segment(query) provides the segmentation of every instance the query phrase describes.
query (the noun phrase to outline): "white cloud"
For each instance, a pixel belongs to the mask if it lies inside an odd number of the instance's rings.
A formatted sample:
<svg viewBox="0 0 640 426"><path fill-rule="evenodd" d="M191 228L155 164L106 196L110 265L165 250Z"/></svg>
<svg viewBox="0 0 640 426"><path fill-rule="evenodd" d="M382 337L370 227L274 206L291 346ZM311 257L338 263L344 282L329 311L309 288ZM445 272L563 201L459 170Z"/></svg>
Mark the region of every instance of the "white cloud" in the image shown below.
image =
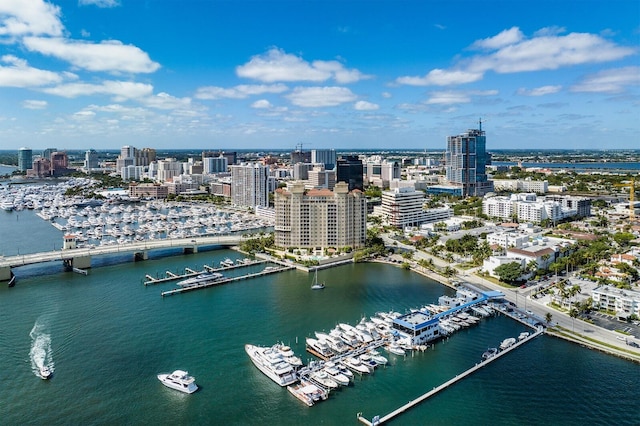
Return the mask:
<svg viewBox="0 0 640 426"><path fill-rule="evenodd" d="M62 81L62 76L54 72L39 69L28 66L27 62L12 55L5 55L0 57L0 61L10 65L4 66L0 65L0 87L17 87L22 88L43 86L58 83Z"/></svg>
<svg viewBox="0 0 640 426"><path fill-rule="evenodd" d="M243 99L253 95L260 95L266 93L281 93L287 91L288 87L283 84L274 84L270 85L240 85L230 88L225 88L213 86L210 86L198 88L194 97L198 99L210 100L224 98L239 99Z"/></svg>
<svg viewBox="0 0 640 426"><path fill-rule="evenodd" d="M379 105L374 103L372 103L365 101L359 101L354 104L354 109L361 111L370 111L377 110L379 109Z"/></svg>
<svg viewBox="0 0 640 426"><path fill-rule="evenodd" d="M397 83L406 85L419 86L435 85L440 86L463 84L477 81L483 78L483 73L475 72L471 72L460 70L450 70L434 69L423 77L410 76L400 77L396 80Z"/></svg>
<svg viewBox="0 0 640 426"><path fill-rule="evenodd" d="M101 8L111 8L120 6L120 1L118 0L79 0L78 3L81 6L90 5L94 5Z"/></svg>
<svg viewBox="0 0 640 426"><path fill-rule="evenodd" d="M565 36L546 36L529 39L503 47L491 55L472 58L467 70L475 72L484 72L490 70L500 73L510 73L545 70L552 70L568 66L617 60L636 53L636 49L617 45L599 36L585 33L571 33Z"/></svg>
<svg viewBox="0 0 640 426"><path fill-rule="evenodd" d="M640 67L636 66L630 66L616 69L611 69L592 74L586 77L579 83L571 87L571 91L576 92L609 93L622 93L627 87L640 85Z"/></svg>
<svg viewBox="0 0 640 426"><path fill-rule="evenodd" d="M453 104L468 103L472 101L472 96L493 96L498 94L498 90L486 90L484 91L442 91L432 92L430 98L424 103L428 105L439 104L449 105Z"/></svg>
<svg viewBox="0 0 640 426"><path fill-rule="evenodd" d="M332 78L340 84L355 82L369 77L354 69L346 69L339 61L315 61L310 63L295 55L286 53L281 49L273 48L264 54L254 56L246 64L236 67L236 72L239 77L249 78L265 82L292 81L322 82Z"/></svg>
<svg viewBox="0 0 640 426"><path fill-rule="evenodd" d="M392 97L393 95L389 92L382 92L382 94L381 94L383 98L388 99Z"/></svg>
<svg viewBox="0 0 640 426"><path fill-rule="evenodd" d="M260 100L258 100L251 104L252 109L253 108L260 109L267 109L272 107L272 105L268 100L262 99Z"/></svg>
<svg viewBox="0 0 640 426"><path fill-rule="evenodd" d="M191 107L191 98L177 98L163 92L162 92L157 95L144 98L141 98L140 101L147 106L159 109L167 110L172 109L183 109Z"/></svg>
<svg viewBox="0 0 640 426"><path fill-rule="evenodd" d="M565 35L558 35L565 30L559 27L549 27L541 29L532 38L526 39L518 27L513 27L494 36L474 42L471 47L485 50L488 52L459 60L451 69L432 69L424 77L414 76L404 76L396 79L396 83L400 84L420 86L434 85L438 86L455 85L474 82L482 79L487 71L499 73L512 73L551 70L578 65L614 61L638 53L638 48L618 45L598 35L586 33L572 33Z"/></svg>
<svg viewBox="0 0 640 426"><path fill-rule="evenodd" d="M95 112L88 110L82 110L73 114L72 118L76 120L89 120L94 118L96 114Z"/></svg>
<svg viewBox="0 0 640 426"><path fill-rule="evenodd" d="M28 109L37 110L44 109L46 108L48 104L46 101L40 100L26 100L22 102L22 104L23 108Z"/></svg>
<svg viewBox="0 0 640 426"><path fill-rule="evenodd" d="M541 96L549 94L553 94L558 92L562 89L562 85L547 85L536 88L532 89L519 88L517 92L518 95L529 96Z"/></svg>
<svg viewBox="0 0 640 426"><path fill-rule="evenodd" d="M124 72L139 73L150 73L155 71L161 66L149 58L148 54L137 47L132 45L125 45L118 41L104 41L98 44L81 41L74 41L61 38L25 37L23 42L29 50L56 57L67 61L78 67L92 71Z"/></svg>
<svg viewBox="0 0 640 426"><path fill-rule="evenodd" d="M472 48L492 50L502 48L502 47L515 44L523 39L524 35L523 34L518 27L513 27L507 30L504 30L495 36L480 40L478 40L472 44Z"/></svg>
<svg viewBox="0 0 640 426"><path fill-rule="evenodd" d="M54 5L48 2L41 0L0 0L0 36L46 35L53 36L60 36L63 32L64 28L60 20L60 7Z"/></svg>
<svg viewBox="0 0 640 426"><path fill-rule="evenodd" d="M296 87L292 93L286 96L294 105L304 107L323 107L336 106L345 103L355 101L358 97L347 88L341 87Z"/></svg>
<svg viewBox="0 0 640 426"><path fill-rule="evenodd" d="M74 98L80 96L87 96L100 94L113 96L119 99L128 99L139 98L150 95L153 91L153 86L148 84L120 81L105 81L100 84L80 83L73 83L65 84L50 88L43 89L43 92L54 95L70 98Z"/></svg>

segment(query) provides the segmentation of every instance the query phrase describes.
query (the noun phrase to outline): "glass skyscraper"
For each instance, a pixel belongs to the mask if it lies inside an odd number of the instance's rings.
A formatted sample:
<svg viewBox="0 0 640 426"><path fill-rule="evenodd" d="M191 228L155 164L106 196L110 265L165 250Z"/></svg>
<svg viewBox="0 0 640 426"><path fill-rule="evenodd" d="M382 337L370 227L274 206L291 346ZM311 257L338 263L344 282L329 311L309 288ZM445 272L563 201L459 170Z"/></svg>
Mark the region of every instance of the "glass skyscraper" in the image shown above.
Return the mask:
<svg viewBox="0 0 640 426"><path fill-rule="evenodd" d="M493 182L488 180L486 172L486 167L489 162L489 155L486 151L486 136L481 126L482 122L480 120L479 125L479 129L470 129L466 132L456 136L449 136L447 140L447 149L445 154L446 168L446 177L450 184L462 187L462 197L475 196L482 196L489 192L493 191Z"/></svg>
<svg viewBox="0 0 640 426"><path fill-rule="evenodd" d="M32 149L23 147L19 149L18 156L18 167L19 171L26 171L32 167Z"/></svg>

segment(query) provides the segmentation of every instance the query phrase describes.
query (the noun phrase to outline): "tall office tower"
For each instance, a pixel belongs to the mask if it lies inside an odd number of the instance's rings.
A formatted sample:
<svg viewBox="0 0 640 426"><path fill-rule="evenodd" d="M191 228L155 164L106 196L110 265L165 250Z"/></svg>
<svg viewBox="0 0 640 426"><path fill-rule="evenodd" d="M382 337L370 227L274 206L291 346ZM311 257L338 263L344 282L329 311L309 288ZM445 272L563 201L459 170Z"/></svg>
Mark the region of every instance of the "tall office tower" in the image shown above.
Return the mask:
<svg viewBox="0 0 640 426"><path fill-rule="evenodd" d="M203 157L203 172L206 174L211 174L218 173L227 172L228 166L228 162L226 157L220 155L216 157Z"/></svg>
<svg viewBox="0 0 640 426"><path fill-rule="evenodd" d="M47 159L50 160L51 160L51 154L58 151L57 148L46 148L42 153L42 157Z"/></svg>
<svg viewBox="0 0 640 426"><path fill-rule="evenodd" d="M300 149L297 150L290 153L290 160L291 164L302 163L311 163L311 152L309 151L303 151Z"/></svg>
<svg viewBox="0 0 640 426"><path fill-rule="evenodd" d="M275 209L276 213L275 236L276 245L282 247L296 247L314 249L353 247L364 247L366 236L366 219L367 215L366 198L362 192L358 191L349 192L347 183L337 183L333 191L325 189L317 189L305 190L304 183L298 182L290 185L287 189L281 188L275 191Z"/></svg>
<svg viewBox="0 0 640 426"><path fill-rule="evenodd" d="M32 167L33 156L32 155L32 150L29 148L23 147L19 149L18 156L18 171L26 171Z"/></svg>
<svg viewBox="0 0 640 426"><path fill-rule="evenodd" d="M126 167L132 165L136 165L136 155L137 151L135 147L129 146L124 146L121 148L121 152L116 161L116 172L120 173L123 167Z"/></svg>
<svg viewBox="0 0 640 426"><path fill-rule="evenodd" d="M341 156L337 161L337 171L336 182L347 182L349 191L356 189L362 190L364 189L363 180L363 165L358 156L353 155Z"/></svg>
<svg viewBox="0 0 640 426"><path fill-rule="evenodd" d="M268 189L269 175L269 167L258 163L242 163L239 165L231 165L231 204L238 206L244 206L253 208L257 206L268 207L269 205Z"/></svg>
<svg viewBox="0 0 640 426"><path fill-rule="evenodd" d="M402 228L409 226L419 226L427 220L427 214L423 206L425 196L424 192L416 190L412 187L400 187L393 190L382 192L381 202L382 210L384 216L391 226Z"/></svg>
<svg viewBox="0 0 640 426"><path fill-rule="evenodd" d="M334 149L325 149L321 150L311 150L311 163L315 164L322 163L325 170L334 170L336 163L336 153Z"/></svg>
<svg viewBox="0 0 640 426"><path fill-rule="evenodd" d="M314 168L308 172L308 176L309 184L315 188L326 188L333 191L336 181L336 174L335 170L326 170L321 166L314 166Z"/></svg>
<svg viewBox="0 0 640 426"><path fill-rule="evenodd" d="M94 169L98 169L99 167L99 159L98 154L95 150L91 149L90 149L86 151L85 152L85 156L84 167L86 171L90 171Z"/></svg>
<svg viewBox="0 0 640 426"><path fill-rule="evenodd" d="M482 196L489 192L493 191L493 182L487 180L486 167L489 158L486 151L486 138L485 133L482 129L482 122L479 120L479 129L470 129L466 132L456 136L450 136L447 140L447 149L445 154L446 170L446 178L451 184L462 187L462 197L475 196Z"/></svg>

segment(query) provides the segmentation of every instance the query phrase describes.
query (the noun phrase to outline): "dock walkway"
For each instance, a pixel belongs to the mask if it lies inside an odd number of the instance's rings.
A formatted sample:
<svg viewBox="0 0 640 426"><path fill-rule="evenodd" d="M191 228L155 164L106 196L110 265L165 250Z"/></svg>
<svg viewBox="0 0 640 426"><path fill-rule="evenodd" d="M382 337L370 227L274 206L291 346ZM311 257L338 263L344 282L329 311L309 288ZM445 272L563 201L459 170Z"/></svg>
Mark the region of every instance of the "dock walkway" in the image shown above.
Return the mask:
<svg viewBox="0 0 640 426"><path fill-rule="evenodd" d="M390 413L382 417L376 416L370 421L363 417L360 412L357 417L360 422L369 426L373 426L378 425L390 420L400 414L404 412L434 395L485 366L543 333L545 329L538 327L535 332L526 338L517 342L508 348L501 351L492 357L482 361L469 369L446 382L436 387L419 397L411 401Z"/></svg>
<svg viewBox="0 0 640 426"><path fill-rule="evenodd" d="M215 286L221 285L251 278L263 276L275 273L294 268L293 266L285 266L277 268L268 270L264 270L260 272L239 276L240 277L226 278L194 285L187 287L178 288L162 292L161 295L162 297L166 296L170 296L181 293L200 289Z"/></svg>
<svg viewBox="0 0 640 426"><path fill-rule="evenodd" d="M150 285L164 283L196 276L208 272L220 272L232 270L244 267L252 266L264 263L266 262L258 260L239 264L235 264L231 266L215 268L208 265L203 265L203 271L195 271L189 268L185 268L185 274L176 274L170 271L165 272L166 276L163 278L157 278L147 274L145 277L147 281L143 281L145 286Z"/></svg>

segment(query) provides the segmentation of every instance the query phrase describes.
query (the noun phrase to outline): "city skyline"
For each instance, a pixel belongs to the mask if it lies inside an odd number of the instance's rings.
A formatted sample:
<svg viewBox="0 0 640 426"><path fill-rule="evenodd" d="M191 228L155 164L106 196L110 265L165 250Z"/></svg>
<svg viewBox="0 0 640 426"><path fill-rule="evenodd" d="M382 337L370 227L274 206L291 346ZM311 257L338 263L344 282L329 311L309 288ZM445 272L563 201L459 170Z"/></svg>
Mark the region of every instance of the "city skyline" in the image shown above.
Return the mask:
<svg viewBox="0 0 640 426"><path fill-rule="evenodd" d="M640 7L637 1L478 2L358 1L214 1L148 2L125 0L4 0L0 2L0 138L4 149L57 147L61 149L117 149L122 145L151 146L161 149L184 148L241 149L293 149L300 144L306 149L372 149L395 148L444 150L448 137L476 127L481 116L487 136L487 150L525 148L636 149L640 128L639 67Z"/></svg>

